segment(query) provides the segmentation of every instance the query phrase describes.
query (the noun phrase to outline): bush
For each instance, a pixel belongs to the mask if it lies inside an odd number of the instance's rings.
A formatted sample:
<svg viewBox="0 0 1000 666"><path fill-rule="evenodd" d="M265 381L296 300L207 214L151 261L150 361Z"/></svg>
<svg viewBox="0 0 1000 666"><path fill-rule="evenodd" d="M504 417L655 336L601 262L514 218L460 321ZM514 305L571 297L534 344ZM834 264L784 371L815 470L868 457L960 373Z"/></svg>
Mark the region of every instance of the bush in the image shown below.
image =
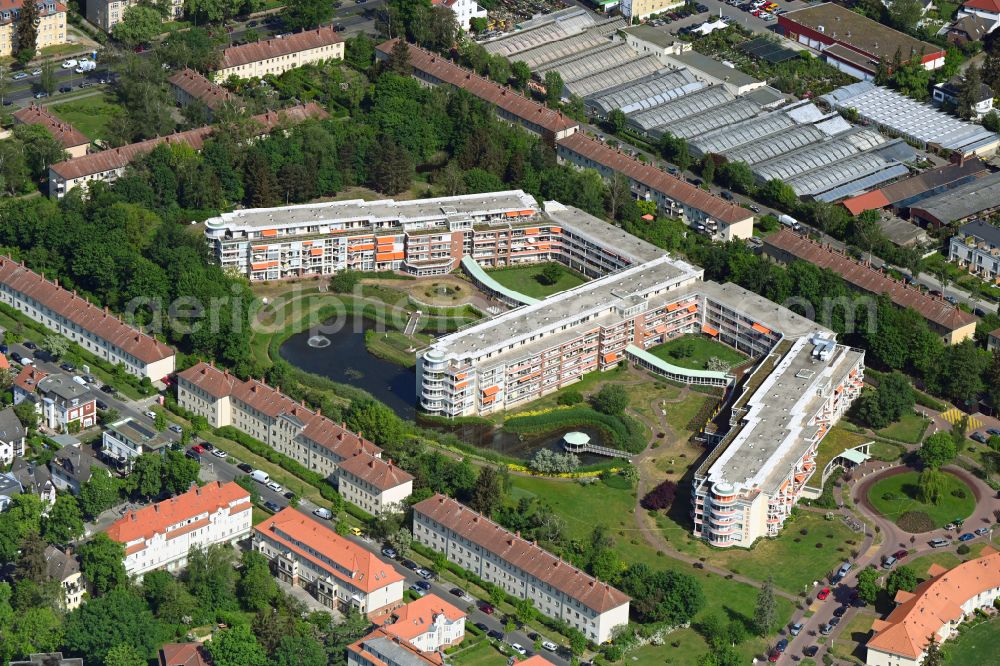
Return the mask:
<svg viewBox="0 0 1000 666"><path fill-rule="evenodd" d="M583 402L583 396L579 391L573 390L569 390L560 395L557 399L557 404L565 406L572 406Z"/></svg>
<svg viewBox="0 0 1000 666"><path fill-rule="evenodd" d="M668 509L676 498L677 484L669 480L665 480L647 493L641 500L641 506L648 510L663 510Z"/></svg>
<svg viewBox="0 0 1000 666"><path fill-rule="evenodd" d="M594 409L604 414L612 416L618 416L624 413L625 409L628 407L629 399L624 387L618 384L607 384L601 388L601 390L591 398L591 403Z"/></svg>
<svg viewBox="0 0 1000 666"><path fill-rule="evenodd" d="M954 497L961 499L966 499L966 493L964 489L958 488L954 488L950 494Z"/></svg>
<svg viewBox="0 0 1000 666"><path fill-rule="evenodd" d="M539 449L530 462L529 467L543 474L553 474L570 473L574 471L579 467L580 461L578 457L572 453L561 453L553 451L549 449Z"/></svg>
<svg viewBox="0 0 1000 666"><path fill-rule="evenodd" d="M971 549L968 545L963 543L959 545L956 551L958 555L965 555L969 553Z"/></svg>

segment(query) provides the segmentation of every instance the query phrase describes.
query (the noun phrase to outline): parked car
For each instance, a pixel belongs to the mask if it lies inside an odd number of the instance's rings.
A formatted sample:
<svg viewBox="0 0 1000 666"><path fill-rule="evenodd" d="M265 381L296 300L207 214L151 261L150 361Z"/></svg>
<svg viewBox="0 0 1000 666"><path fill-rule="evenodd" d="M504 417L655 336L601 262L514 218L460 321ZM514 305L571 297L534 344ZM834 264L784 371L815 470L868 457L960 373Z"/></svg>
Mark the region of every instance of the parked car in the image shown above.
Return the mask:
<svg viewBox="0 0 1000 666"><path fill-rule="evenodd" d="M774 648L778 653L783 653L787 648L789 641L783 638L777 642Z"/></svg>
<svg viewBox="0 0 1000 666"><path fill-rule="evenodd" d="M27 340L23 342L23 346L28 349L33 351L38 349L38 348L37 344L29 340Z"/></svg>
<svg viewBox="0 0 1000 666"><path fill-rule="evenodd" d="M809 646L803 649L803 655L807 657L814 657L818 652L818 646L812 645L814 646Z"/></svg>
<svg viewBox="0 0 1000 666"><path fill-rule="evenodd" d="M406 568L411 570L415 570L420 567L413 560L407 559L402 559L401 564Z"/></svg>
<svg viewBox="0 0 1000 666"><path fill-rule="evenodd" d="M13 75L12 79L16 81L22 80L28 78L29 78L29 74L25 72L18 72L17 74Z"/></svg>
<svg viewBox="0 0 1000 666"><path fill-rule="evenodd" d="M409 586L409 590L413 591L419 596L423 597L426 593L426 591L419 587L415 583L414 585Z"/></svg>
<svg viewBox="0 0 1000 666"><path fill-rule="evenodd" d="M229 457L227 452L217 448L211 450L212 455L218 458L223 459Z"/></svg>
<svg viewBox="0 0 1000 666"><path fill-rule="evenodd" d="M496 630L489 630L487 634L489 637L502 642L504 635L502 631ZM358 1L365 1L363 0L355 0Z"/></svg>
<svg viewBox="0 0 1000 666"><path fill-rule="evenodd" d="M436 574L431 570L423 568L419 568L415 570L416 573L426 580L431 580L435 578Z"/></svg>
<svg viewBox="0 0 1000 666"><path fill-rule="evenodd" d="M322 507L318 507L311 512L316 516L320 518L329 520L332 516L332 512L328 509Z"/></svg>
<svg viewBox="0 0 1000 666"><path fill-rule="evenodd" d="M768 658L768 662L773 663L777 662L780 658L782 653L781 653L776 650L772 650L769 654Z"/></svg>
<svg viewBox="0 0 1000 666"><path fill-rule="evenodd" d="M940 538L933 538L928 544L933 548L938 548L945 547L950 545L950 541L946 539Z"/></svg>
<svg viewBox="0 0 1000 666"><path fill-rule="evenodd" d="M725 200L731 201L734 199L734 195L731 192L727 190L722 190L720 194L722 198L727 199Z"/></svg>
<svg viewBox="0 0 1000 666"><path fill-rule="evenodd" d="M154 411L150 410L144 411L144 415L151 419L155 419L157 415Z"/></svg>
<svg viewBox="0 0 1000 666"><path fill-rule="evenodd" d="M817 599L821 601L825 600L830 596L831 591L829 587L823 587L817 595Z"/></svg>
<svg viewBox="0 0 1000 666"><path fill-rule="evenodd" d="M180 425L176 424L172 424L167 428L171 431L177 434L181 434L183 431L183 429Z"/></svg>
<svg viewBox="0 0 1000 666"><path fill-rule="evenodd" d="M118 391L112 386L107 384L103 384L100 388L101 391L107 394L111 395L115 395Z"/></svg>
<svg viewBox="0 0 1000 666"><path fill-rule="evenodd" d="M98 410L107 410L108 408L108 404L103 401L99 399L97 399L96 401L95 399L95 404Z"/></svg>
<svg viewBox="0 0 1000 666"><path fill-rule="evenodd" d="M960 300L956 297L952 295L945 295L944 298L945 300L954 305L958 305Z"/></svg>
<svg viewBox="0 0 1000 666"><path fill-rule="evenodd" d="M480 611L488 615L493 615L496 609L489 603L484 601L480 601L478 605Z"/></svg>
<svg viewBox="0 0 1000 666"><path fill-rule="evenodd" d="M280 512L281 508L278 504L272 501L268 500L269 501L264 502L264 508L273 513Z"/></svg>
<svg viewBox="0 0 1000 666"><path fill-rule="evenodd" d="M22 359L22 355L15 351L16 352L10 352L10 360L14 361L16 363L21 363Z"/></svg>
<svg viewBox="0 0 1000 666"><path fill-rule="evenodd" d="M892 556L898 560L900 560L908 556L908 551L904 549L895 552Z"/></svg>
<svg viewBox="0 0 1000 666"><path fill-rule="evenodd" d="M74 376L73 375L72 380L79 385L85 387L87 384L85 380L82 377L78 376Z"/></svg>
<svg viewBox="0 0 1000 666"><path fill-rule="evenodd" d="M67 362L63 362L59 367L63 370L67 372L71 373L75 372L76 368L73 364Z"/></svg>
<svg viewBox="0 0 1000 666"><path fill-rule="evenodd" d="M72 87L70 86L60 86L59 89L58 89L60 93L68 93L72 91Z"/></svg>
<svg viewBox="0 0 1000 666"><path fill-rule="evenodd" d="M450 594L451 594L460 598L465 596L465 592L460 588L456 587L449 589Z"/></svg>
<svg viewBox="0 0 1000 666"><path fill-rule="evenodd" d="M9 353L9 349L8 345L4 344L0 344L0 353L4 354L8 354Z"/></svg>
<svg viewBox="0 0 1000 666"><path fill-rule="evenodd" d="M198 454L198 455L202 455L206 452L203 446L197 444L193 446L192 446L190 450Z"/></svg>
<svg viewBox="0 0 1000 666"><path fill-rule="evenodd" d="M894 556L890 556L885 558L882 564L882 568L888 570L892 568L895 564L897 562L897 558L893 557Z"/></svg>
<svg viewBox="0 0 1000 666"><path fill-rule="evenodd" d="M527 650L522 646L518 643L511 643L510 646L513 651L523 656L527 656Z"/></svg>
<svg viewBox="0 0 1000 666"><path fill-rule="evenodd" d="M397 551L393 548L388 546L382 548L381 551L382 555L394 559L397 555Z"/></svg>
<svg viewBox="0 0 1000 666"><path fill-rule="evenodd" d="M431 587L430 583L423 581L416 581L413 585L424 591L430 591Z"/></svg>
<svg viewBox="0 0 1000 666"><path fill-rule="evenodd" d="M988 443L989 439L986 435L980 432L975 432L969 437L977 442L985 444Z"/></svg>
<svg viewBox="0 0 1000 666"><path fill-rule="evenodd" d="M62 63L61 67L64 69L72 69L77 67L80 63L75 59L68 59Z"/></svg>
<svg viewBox="0 0 1000 666"><path fill-rule="evenodd" d="M246 463L241 463L237 465L238 469L248 474L253 471L253 467Z"/></svg>
<svg viewBox="0 0 1000 666"><path fill-rule="evenodd" d="M803 623L795 623L790 626L789 631L790 635L796 636L800 633L803 628Z"/></svg>
<svg viewBox="0 0 1000 666"><path fill-rule="evenodd" d="M90 384L97 384L97 379L92 375L88 374L84 374L83 376L82 374L83 379Z"/></svg>
<svg viewBox="0 0 1000 666"><path fill-rule="evenodd" d="M836 616L830 619L829 626L833 627L837 626L840 622L841 621L841 617L840 616Z"/></svg>
<svg viewBox="0 0 1000 666"><path fill-rule="evenodd" d="M273 481L269 481L266 485L266 487L273 491L277 493L282 493L283 489L281 485Z"/></svg>
<svg viewBox="0 0 1000 666"><path fill-rule="evenodd" d="M979 536L982 536L986 534L990 531L989 528L983 527L982 527L975 530L975 534Z"/></svg>
<svg viewBox="0 0 1000 666"><path fill-rule="evenodd" d="M975 538L975 535L971 533L965 533L958 537L959 542L966 542L971 540Z"/></svg>
<svg viewBox="0 0 1000 666"><path fill-rule="evenodd" d="M839 618L843 616L846 612L848 608L845 604L835 609L833 614L835 618Z"/></svg>
<svg viewBox="0 0 1000 666"><path fill-rule="evenodd" d="M554 643L550 641L542 641L541 645L543 649L544 649L550 652L558 652L558 646Z"/></svg>
<svg viewBox="0 0 1000 666"><path fill-rule="evenodd" d="M485 633L489 631L488 627L485 623L481 622L477 622L472 626L474 626L481 631Z"/></svg>
<svg viewBox="0 0 1000 666"><path fill-rule="evenodd" d="M825 636L830 634L832 631L833 625L829 624L822 624L819 630L821 632L819 633Z"/></svg>
<svg viewBox="0 0 1000 666"><path fill-rule="evenodd" d="M987 433L991 436L1000 436L1000 429L993 427L987 429Z"/></svg>

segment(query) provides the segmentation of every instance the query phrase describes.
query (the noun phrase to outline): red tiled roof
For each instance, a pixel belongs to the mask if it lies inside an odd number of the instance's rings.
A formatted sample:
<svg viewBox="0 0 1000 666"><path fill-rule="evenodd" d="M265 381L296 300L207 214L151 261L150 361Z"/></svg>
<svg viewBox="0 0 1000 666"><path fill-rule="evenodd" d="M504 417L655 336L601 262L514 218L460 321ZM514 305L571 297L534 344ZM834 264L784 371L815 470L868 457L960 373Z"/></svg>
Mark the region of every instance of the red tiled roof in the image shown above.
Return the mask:
<svg viewBox="0 0 1000 666"><path fill-rule="evenodd" d="M889 205L890 202L881 190L874 190L863 194L846 199L842 203L847 210L853 215L858 215L867 210L874 210L883 208Z"/></svg>
<svg viewBox="0 0 1000 666"><path fill-rule="evenodd" d="M333 576L364 592L369 593L403 580L403 576L390 564L386 563L366 549L340 536L335 532L293 508L287 507L254 527L255 532L261 536L278 542ZM323 555L331 564L315 556L310 550Z"/></svg>
<svg viewBox="0 0 1000 666"><path fill-rule="evenodd" d="M960 564L949 570L934 564L929 571L931 578L920 585L911 594L901 590L896 597L897 604L885 621L879 623L872 638L867 643L868 647L913 659L919 657L932 634L938 634L943 625L963 618L962 604L978 595L1000 586L1000 552L987 545L979 557Z"/></svg>
<svg viewBox="0 0 1000 666"><path fill-rule="evenodd" d="M39 16L44 16L67 12L67 7L63 4L56 1L54 11L51 12L45 8L45 2L35 2L39 9ZM25 0L0 0L0 11L12 11L22 9ZM5 24L13 22L13 18L4 21L0 21L0 24Z"/></svg>
<svg viewBox="0 0 1000 666"><path fill-rule="evenodd" d="M915 310L926 319L946 330L953 331L976 322L976 318L941 298L932 296L894 279L827 246L787 229L782 230L765 238L764 243L817 266L832 270L858 289L877 294L885 294L898 306Z"/></svg>
<svg viewBox="0 0 1000 666"><path fill-rule="evenodd" d="M391 489L408 482L413 481L414 477L389 461L365 453L354 456L343 461L339 466L340 470L345 471L371 484L382 491Z"/></svg>
<svg viewBox="0 0 1000 666"><path fill-rule="evenodd" d="M968 0L962 4L964 8L977 9L994 13L1000 13L1000 0Z"/></svg>
<svg viewBox="0 0 1000 666"><path fill-rule="evenodd" d="M20 109L13 114L13 118L21 124L35 124L43 126L64 148L68 149L84 145L89 145L89 139L70 124L53 115L47 108L32 104L28 107Z"/></svg>
<svg viewBox="0 0 1000 666"><path fill-rule="evenodd" d="M10 364L8 360L4 354L0 354L0 369L10 369Z"/></svg>
<svg viewBox="0 0 1000 666"><path fill-rule="evenodd" d="M205 141L213 131L213 127L205 126L163 137L158 137L144 141L67 160L53 165L49 168L57 175L66 180L73 179L123 168L139 156L150 152L160 144L186 144L197 150L201 149ZM330 115L313 101L306 104L255 116L251 118L262 126L260 134L268 133L283 122L297 123L309 118L325 119Z"/></svg>
<svg viewBox="0 0 1000 666"><path fill-rule="evenodd" d="M298 403L276 389L256 380L243 381L211 365L201 362L179 373L177 377L198 386L217 399L228 395L237 399L272 418L283 414L298 419L303 425L302 435L319 445L332 451L344 461L362 452L377 457L382 452L379 447L347 429L345 424L338 424L306 407L303 403Z"/></svg>
<svg viewBox="0 0 1000 666"><path fill-rule="evenodd" d="M0 283L32 299L89 332L147 364L173 356L176 352L173 348L134 328L75 294L64 289L8 257L0 255Z"/></svg>
<svg viewBox="0 0 1000 666"><path fill-rule="evenodd" d="M407 641L411 641L429 630L437 616L443 614L449 621L454 622L462 618L467 614L434 594L428 594L403 606L395 611L395 619L393 623L385 626L386 631Z"/></svg>
<svg viewBox="0 0 1000 666"><path fill-rule="evenodd" d="M201 74L189 68L185 68L171 76L168 80L170 84L184 92L191 97L202 102L211 110L216 110L226 103L236 103L239 99L223 87L211 81Z"/></svg>
<svg viewBox="0 0 1000 666"><path fill-rule="evenodd" d="M159 666L209 666L213 663L207 652L200 643L172 643L163 645L159 652Z"/></svg>
<svg viewBox="0 0 1000 666"><path fill-rule="evenodd" d="M660 192L669 198L697 210L718 221L727 224L732 224L751 218L753 214L741 207L726 201L679 178L629 156L580 132L559 140L558 146L571 151L616 172L618 172L652 190Z"/></svg>
<svg viewBox="0 0 1000 666"><path fill-rule="evenodd" d="M444 662L442 655L438 652L424 653L407 641L391 634L381 627L374 631L358 641L348 646L347 650L361 656L361 662L373 664L377 666L388 666L386 663L366 649L366 644L372 643L371 651L377 650L380 639L394 644L411 653L410 658L406 659L406 663L410 666L420 663L430 666L443 666Z"/></svg>
<svg viewBox="0 0 1000 666"><path fill-rule="evenodd" d="M555 588L584 605L600 613L616 608L628 602L629 598L626 594L609 585L598 580L536 545L512 533L455 500L440 494L413 505L413 510L448 528L507 562Z"/></svg>
<svg viewBox="0 0 1000 666"><path fill-rule="evenodd" d="M34 393L37 388L38 382L47 376L47 373L32 365L25 365L14 379L14 384L27 393Z"/></svg>
<svg viewBox="0 0 1000 666"><path fill-rule="evenodd" d="M491 81L471 71L457 65L446 58L409 44L410 66L441 81L462 89L516 117L539 126L552 133L564 131L579 125L577 121L557 111L531 100L510 88ZM393 39L378 45L376 49L388 55L397 40Z"/></svg>
<svg viewBox="0 0 1000 666"><path fill-rule="evenodd" d="M223 484L219 481L200 487L194 487L180 495L142 508L137 511L130 511L108 528L107 534L112 540L125 544L141 539L147 540L158 534L164 533L168 527L205 513L211 514L224 509L234 503L239 503L234 512L251 511L250 493L234 482Z"/></svg>
<svg viewBox="0 0 1000 666"><path fill-rule="evenodd" d="M343 41L342 37L333 29L329 27L321 27L316 29L293 34L282 38L276 38L230 47L224 50L219 67L220 70L322 47L338 43Z"/></svg>

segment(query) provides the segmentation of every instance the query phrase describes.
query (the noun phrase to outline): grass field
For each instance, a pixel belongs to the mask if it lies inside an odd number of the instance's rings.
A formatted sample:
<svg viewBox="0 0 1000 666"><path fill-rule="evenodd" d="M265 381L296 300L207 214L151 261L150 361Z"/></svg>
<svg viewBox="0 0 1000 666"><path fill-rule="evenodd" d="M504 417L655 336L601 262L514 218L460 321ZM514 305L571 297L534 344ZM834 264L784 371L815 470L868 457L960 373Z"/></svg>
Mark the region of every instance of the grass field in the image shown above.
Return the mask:
<svg viewBox="0 0 1000 666"><path fill-rule="evenodd" d="M930 420L915 414L906 414L898 421L876 432L880 435L889 439L915 444L920 443Z"/></svg>
<svg viewBox="0 0 1000 666"><path fill-rule="evenodd" d="M92 141L108 139L109 135L109 127L117 123L124 113L123 108L112 100L110 95L98 95L64 103L49 105L49 110L66 122L70 123Z"/></svg>
<svg viewBox="0 0 1000 666"><path fill-rule="evenodd" d="M449 662L454 666L506 666L507 662L507 657L502 654L488 641L482 641L471 648L460 652L449 658Z"/></svg>
<svg viewBox="0 0 1000 666"><path fill-rule="evenodd" d="M602 482L586 486L576 483L537 478L512 477L512 500L534 496L551 505L553 512L567 521L567 536L570 540L585 541L599 520L603 523L616 543L615 550L626 564L642 562L656 569L670 569L692 575L700 582L706 597L706 606L701 615L715 611L724 615L743 618L748 622L752 616L757 593L756 588L693 568L689 565L666 556L648 544L641 534L633 518L634 491L612 487ZM666 664L694 666L700 655L709 650L703 638L690 628L672 632L664 646L648 646L629 654L628 662L641 665ZM739 647L749 663L751 657L760 655L765 649L765 640L754 638ZM792 611L792 603L780 596L777 600L779 624L787 623ZM747 561L747 552L732 554L736 559Z"/></svg>
<svg viewBox="0 0 1000 666"><path fill-rule="evenodd" d="M842 427L834 426L820 443L816 458L817 477L810 482L816 486L819 482L818 475L822 473L826 465L835 457L845 450L857 446L871 439L859 433L852 432Z"/></svg>
<svg viewBox="0 0 1000 666"><path fill-rule="evenodd" d="M963 482L953 475L946 473L947 485L939 504L927 504L917 500L917 490L918 472L908 472L903 474L887 477L872 485L868 493L868 498L875 509L895 522L906 512L923 512L929 516L935 527L941 527L957 518L965 518L971 514L975 508L975 498L971 489ZM964 490L964 497L960 498L952 495L953 490Z"/></svg>
<svg viewBox="0 0 1000 666"><path fill-rule="evenodd" d="M701 370L705 369L710 358L716 357L732 366L738 365L746 360L746 356L726 345L706 337L694 335L686 335L646 350L650 353L674 365L685 368ZM678 355L683 348L685 355Z"/></svg>
<svg viewBox="0 0 1000 666"><path fill-rule="evenodd" d="M1000 618L996 617L989 621L981 623L962 632L960 636L945 644L945 664L952 666L991 666L997 664L998 657L997 648L1000 643Z"/></svg>
<svg viewBox="0 0 1000 666"><path fill-rule="evenodd" d="M550 262L521 267L515 267L489 271L489 276L508 288L530 297L541 298L575 287L586 282L586 277L556 262ZM562 271L557 281L550 285L544 284L538 279L542 272L549 265L555 265Z"/></svg>

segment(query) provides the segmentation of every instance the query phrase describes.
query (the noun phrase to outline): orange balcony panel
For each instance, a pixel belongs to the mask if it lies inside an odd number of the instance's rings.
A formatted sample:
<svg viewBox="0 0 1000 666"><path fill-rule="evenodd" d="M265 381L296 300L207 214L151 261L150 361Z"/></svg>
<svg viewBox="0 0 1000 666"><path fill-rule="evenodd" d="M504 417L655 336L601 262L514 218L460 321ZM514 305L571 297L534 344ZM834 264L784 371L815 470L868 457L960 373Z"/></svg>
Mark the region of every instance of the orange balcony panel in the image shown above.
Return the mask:
<svg viewBox="0 0 1000 666"><path fill-rule="evenodd" d="M353 245L348 248L350 252L354 252L371 251L375 250L375 243L362 243L360 244Z"/></svg>
<svg viewBox="0 0 1000 666"><path fill-rule="evenodd" d="M279 265L279 261L265 261L267 262L252 263L251 267L253 271L263 270L276 267Z"/></svg>
<svg viewBox="0 0 1000 666"><path fill-rule="evenodd" d="M310 255L313 256L322 256L324 252L325 251L321 248L312 248L314 249L310 249Z"/></svg>
<svg viewBox="0 0 1000 666"><path fill-rule="evenodd" d="M707 334L713 337L717 337L720 332L716 329L707 325L702 325L702 331Z"/></svg>
<svg viewBox="0 0 1000 666"><path fill-rule="evenodd" d="M467 373L458 373L454 376L456 380L462 380L467 378Z"/></svg>
<svg viewBox="0 0 1000 666"><path fill-rule="evenodd" d="M654 329L655 334L660 334L664 333L667 329L667 327L665 324L661 324Z"/></svg>
<svg viewBox="0 0 1000 666"><path fill-rule="evenodd" d="M667 311L670 312L677 310L680 306L680 304L676 303L672 303L667 306Z"/></svg>
<svg viewBox="0 0 1000 666"><path fill-rule="evenodd" d="M261 236L267 238L272 237L276 237L278 232L274 229L268 229L261 232Z"/></svg>
<svg viewBox="0 0 1000 666"><path fill-rule="evenodd" d="M499 387L495 385L482 390L483 395L490 397L496 395L499 391Z"/></svg>
<svg viewBox="0 0 1000 666"><path fill-rule="evenodd" d="M395 236L384 236L380 237L376 237L377 244L391 244L395 242L396 238Z"/></svg>
<svg viewBox="0 0 1000 666"><path fill-rule="evenodd" d="M553 234L561 234L562 232L562 228L560 227L550 227L549 231Z"/></svg>
<svg viewBox="0 0 1000 666"><path fill-rule="evenodd" d="M698 306L695 304L691 304L693 305L688 306L687 311L690 312L695 312L698 310Z"/></svg>
<svg viewBox="0 0 1000 666"><path fill-rule="evenodd" d="M463 389L469 385L469 382L461 382L457 384L456 384L454 389L459 390Z"/></svg>
<svg viewBox="0 0 1000 666"><path fill-rule="evenodd" d="M618 359L618 354L613 352L612 353L608 353L603 356L603 363L609 363L613 362Z"/></svg>
<svg viewBox="0 0 1000 666"><path fill-rule="evenodd" d="M269 247L268 245L257 245L252 247L253 251L267 251Z"/></svg>
<svg viewBox="0 0 1000 666"><path fill-rule="evenodd" d="M752 324L752 329L756 331L765 335L769 335L771 332L771 330L757 323Z"/></svg>

